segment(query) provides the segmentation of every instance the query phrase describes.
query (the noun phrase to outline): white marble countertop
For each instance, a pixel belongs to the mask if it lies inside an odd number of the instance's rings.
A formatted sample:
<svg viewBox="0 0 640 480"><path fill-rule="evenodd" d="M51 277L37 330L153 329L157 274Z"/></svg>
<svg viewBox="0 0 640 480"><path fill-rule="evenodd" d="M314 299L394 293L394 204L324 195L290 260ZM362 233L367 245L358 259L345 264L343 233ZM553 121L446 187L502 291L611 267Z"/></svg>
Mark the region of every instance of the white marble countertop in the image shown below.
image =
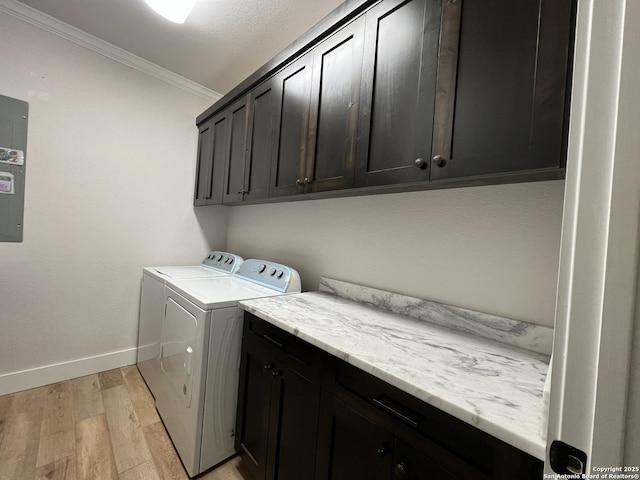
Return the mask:
<svg viewBox="0 0 640 480"><path fill-rule="evenodd" d="M408 317L380 310L323 292L305 293L244 301L240 303L241 308L320 348L479 429L544 461L546 442L540 435L543 387L550 357Z"/></svg>

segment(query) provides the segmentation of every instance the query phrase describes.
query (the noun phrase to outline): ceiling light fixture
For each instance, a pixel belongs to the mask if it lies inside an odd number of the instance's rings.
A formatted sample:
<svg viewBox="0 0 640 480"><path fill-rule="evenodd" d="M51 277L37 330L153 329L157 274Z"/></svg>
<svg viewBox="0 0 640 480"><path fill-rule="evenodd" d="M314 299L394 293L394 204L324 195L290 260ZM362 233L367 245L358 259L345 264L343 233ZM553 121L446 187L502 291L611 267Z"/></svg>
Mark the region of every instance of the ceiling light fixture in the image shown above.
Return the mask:
<svg viewBox="0 0 640 480"><path fill-rule="evenodd" d="M187 18L194 6L197 0L145 0L146 3L155 11L167 19L173 22L182 24Z"/></svg>

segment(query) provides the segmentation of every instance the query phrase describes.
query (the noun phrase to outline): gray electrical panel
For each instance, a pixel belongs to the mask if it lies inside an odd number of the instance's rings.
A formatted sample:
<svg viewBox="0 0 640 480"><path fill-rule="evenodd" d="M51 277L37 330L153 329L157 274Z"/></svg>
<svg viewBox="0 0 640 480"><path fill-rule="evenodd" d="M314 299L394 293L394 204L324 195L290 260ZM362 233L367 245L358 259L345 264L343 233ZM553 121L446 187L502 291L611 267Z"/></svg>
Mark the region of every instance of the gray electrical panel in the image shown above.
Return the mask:
<svg viewBox="0 0 640 480"><path fill-rule="evenodd" d="M28 114L28 103L23 101L0 95L0 242L22 242L23 236L23 223L27 136Z"/></svg>

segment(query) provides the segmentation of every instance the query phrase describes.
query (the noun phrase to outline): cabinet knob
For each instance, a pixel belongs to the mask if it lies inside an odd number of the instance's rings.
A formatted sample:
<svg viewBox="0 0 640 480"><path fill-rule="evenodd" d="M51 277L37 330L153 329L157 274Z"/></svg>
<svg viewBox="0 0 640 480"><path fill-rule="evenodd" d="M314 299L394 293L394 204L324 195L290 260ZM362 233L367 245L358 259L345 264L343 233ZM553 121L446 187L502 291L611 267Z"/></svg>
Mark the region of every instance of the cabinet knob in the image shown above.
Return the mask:
<svg viewBox="0 0 640 480"><path fill-rule="evenodd" d="M406 474L407 469L407 465L404 461L400 461L395 467L396 473L398 478L404 478Z"/></svg>
<svg viewBox="0 0 640 480"><path fill-rule="evenodd" d="M423 158L417 158L414 163L418 168L422 169L426 169L427 167L427 165Z"/></svg>
<svg viewBox="0 0 640 480"><path fill-rule="evenodd" d="M379 460L382 460L385 454L389 453L390 449L390 447L385 443L384 443L377 449L376 456Z"/></svg>
<svg viewBox="0 0 640 480"><path fill-rule="evenodd" d="M440 155L435 155L432 159L434 164L439 167L443 167L446 163L446 162L445 158Z"/></svg>
<svg viewBox="0 0 640 480"><path fill-rule="evenodd" d="M278 370L274 370L273 372L272 370L272 375L274 378L277 377L281 375L281 372Z"/></svg>
<svg viewBox="0 0 640 480"><path fill-rule="evenodd" d="M307 184L309 184L313 182L307 177L304 178L304 183Z"/></svg>
<svg viewBox="0 0 640 480"><path fill-rule="evenodd" d="M273 365L271 364L265 364L263 367L263 371L265 371L265 372L272 369L273 367Z"/></svg>
<svg viewBox="0 0 640 480"><path fill-rule="evenodd" d="M298 185L302 184L302 182L299 178L298 180L297 178L296 183Z"/></svg>

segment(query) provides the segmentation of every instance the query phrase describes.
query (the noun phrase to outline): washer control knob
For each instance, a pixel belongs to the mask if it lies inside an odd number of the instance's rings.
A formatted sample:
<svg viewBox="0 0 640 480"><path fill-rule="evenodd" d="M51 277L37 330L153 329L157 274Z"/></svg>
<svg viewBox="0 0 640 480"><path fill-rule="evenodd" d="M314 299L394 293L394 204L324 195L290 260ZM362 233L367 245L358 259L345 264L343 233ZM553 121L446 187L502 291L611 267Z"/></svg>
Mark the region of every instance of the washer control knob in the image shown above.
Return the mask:
<svg viewBox="0 0 640 480"><path fill-rule="evenodd" d="M277 270L275 268L271 268L269 272L270 275L273 276L275 275Z"/></svg>
<svg viewBox="0 0 640 480"><path fill-rule="evenodd" d="M276 274L276 277L279 279L283 277L284 273L282 270L278 270Z"/></svg>
<svg viewBox="0 0 640 480"><path fill-rule="evenodd" d="M220 256L219 254L216 260L219 261L224 257L220 254Z"/></svg>
<svg viewBox="0 0 640 480"><path fill-rule="evenodd" d="M258 273L263 273L265 271L266 267L266 265L264 264L260 264L262 265L259 265L258 269Z"/></svg>

